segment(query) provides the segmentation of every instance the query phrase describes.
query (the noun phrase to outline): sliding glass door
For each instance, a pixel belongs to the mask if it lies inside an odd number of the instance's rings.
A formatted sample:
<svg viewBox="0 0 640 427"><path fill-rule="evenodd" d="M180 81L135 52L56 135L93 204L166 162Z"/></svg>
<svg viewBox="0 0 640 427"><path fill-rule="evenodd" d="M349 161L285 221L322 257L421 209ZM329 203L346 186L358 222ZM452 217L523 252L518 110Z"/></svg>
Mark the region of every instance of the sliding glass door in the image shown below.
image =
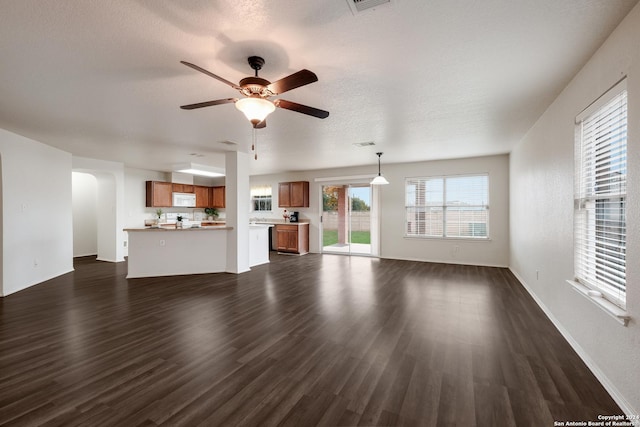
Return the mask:
<svg viewBox="0 0 640 427"><path fill-rule="evenodd" d="M336 185L323 185L322 190L323 199L322 222L322 252L331 253L366 255L372 255L372 192L369 184L340 184Z"/></svg>

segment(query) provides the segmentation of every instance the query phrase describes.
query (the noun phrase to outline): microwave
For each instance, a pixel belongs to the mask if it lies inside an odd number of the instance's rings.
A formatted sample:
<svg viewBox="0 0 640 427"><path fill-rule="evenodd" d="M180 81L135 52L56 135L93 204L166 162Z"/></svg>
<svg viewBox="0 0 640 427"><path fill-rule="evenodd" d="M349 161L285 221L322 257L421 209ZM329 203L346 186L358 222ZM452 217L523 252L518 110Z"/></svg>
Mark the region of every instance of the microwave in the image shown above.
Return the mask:
<svg viewBox="0 0 640 427"><path fill-rule="evenodd" d="M173 200L172 207L196 207L196 195L193 193L182 193L172 192Z"/></svg>

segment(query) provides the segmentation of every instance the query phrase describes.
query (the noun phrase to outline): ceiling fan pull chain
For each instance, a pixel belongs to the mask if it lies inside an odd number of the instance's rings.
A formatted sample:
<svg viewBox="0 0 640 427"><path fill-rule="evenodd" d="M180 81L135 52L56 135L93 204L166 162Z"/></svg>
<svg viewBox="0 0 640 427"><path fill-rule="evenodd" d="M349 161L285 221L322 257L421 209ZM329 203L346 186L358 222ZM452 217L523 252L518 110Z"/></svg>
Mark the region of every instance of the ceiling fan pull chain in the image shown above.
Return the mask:
<svg viewBox="0 0 640 427"><path fill-rule="evenodd" d="M257 132L255 128L253 128L252 131L252 151L254 151L254 159L257 160Z"/></svg>
<svg viewBox="0 0 640 427"><path fill-rule="evenodd" d="M254 127L252 130L252 143L251 150L254 151L255 151L256 134L256 130Z"/></svg>

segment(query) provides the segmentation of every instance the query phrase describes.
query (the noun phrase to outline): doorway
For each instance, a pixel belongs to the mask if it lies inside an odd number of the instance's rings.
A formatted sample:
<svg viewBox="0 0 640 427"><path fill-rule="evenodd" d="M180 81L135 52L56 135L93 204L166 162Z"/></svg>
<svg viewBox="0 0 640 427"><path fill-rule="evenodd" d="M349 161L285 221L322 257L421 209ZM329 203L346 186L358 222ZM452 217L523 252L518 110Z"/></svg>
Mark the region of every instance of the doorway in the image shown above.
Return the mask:
<svg viewBox="0 0 640 427"><path fill-rule="evenodd" d="M322 237L322 252L329 253L352 255L377 255L375 250L377 238L377 228L371 225L378 223L375 219L376 212L374 208L372 187L367 183L353 184L322 185Z"/></svg>

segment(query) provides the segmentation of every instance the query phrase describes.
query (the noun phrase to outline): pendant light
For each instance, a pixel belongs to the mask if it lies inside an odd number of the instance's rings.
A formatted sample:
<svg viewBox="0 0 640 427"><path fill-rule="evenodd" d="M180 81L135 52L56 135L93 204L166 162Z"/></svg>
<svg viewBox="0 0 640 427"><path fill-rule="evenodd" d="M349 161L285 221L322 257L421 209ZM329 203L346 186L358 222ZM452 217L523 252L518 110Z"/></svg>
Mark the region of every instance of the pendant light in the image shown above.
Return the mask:
<svg viewBox="0 0 640 427"><path fill-rule="evenodd" d="M389 183L385 177L381 175L380 166L380 158L383 153L381 152L377 152L378 160L378 170L379 168L378 175L369 183L372 185L385 185L389 184Z"/></svg>

